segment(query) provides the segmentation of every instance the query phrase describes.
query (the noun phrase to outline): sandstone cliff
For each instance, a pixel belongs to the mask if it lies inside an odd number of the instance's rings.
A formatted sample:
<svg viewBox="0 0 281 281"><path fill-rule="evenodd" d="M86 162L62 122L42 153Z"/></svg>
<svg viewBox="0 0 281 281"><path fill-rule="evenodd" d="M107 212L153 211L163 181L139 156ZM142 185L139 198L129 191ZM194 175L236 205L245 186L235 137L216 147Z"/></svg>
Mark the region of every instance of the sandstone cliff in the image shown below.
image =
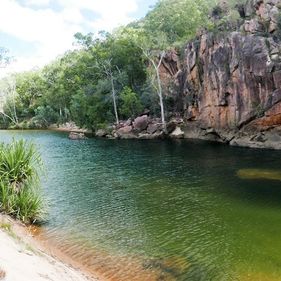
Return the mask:
<svg viewBox="0 0 281 281"><path fill-rule="evenodd" d="M174 80L174 85L172 93L175 101L175 108L184 118L184 130L186 138L196 138L227 142L233 145L274 148L281 149L281 38L277 20L281 17L281 0L249 0L246 5L238 7L241 18L238 24L230 30L215 32L204 32L194 40L187 44L182 58L174 51L169 52L166 56L161 69L161 74L164 81Z"/></svg>

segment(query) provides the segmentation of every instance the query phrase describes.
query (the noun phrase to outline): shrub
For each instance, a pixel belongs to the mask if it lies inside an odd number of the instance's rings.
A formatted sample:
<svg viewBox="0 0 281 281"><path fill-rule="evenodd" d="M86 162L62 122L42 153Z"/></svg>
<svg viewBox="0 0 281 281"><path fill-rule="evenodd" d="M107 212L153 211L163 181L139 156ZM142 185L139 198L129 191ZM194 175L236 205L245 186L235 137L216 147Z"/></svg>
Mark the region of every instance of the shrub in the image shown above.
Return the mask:
<svg viewBox="0 0 281 281"><path fill-rule="evenodd" d="M214 19L219 19L221 18L223 14L223 10L221 6L219 5L217 5L213 8L212 13L212 17L216 18Z"/></svg>
<svg viewBox="0 0 281 281"><path fill-rule="evenodd" d="M143 109L140 99L137 94L133 92L131 88L127 87L124 87L123 91L120 94L120 104L121 102L120 111L121 115L125 118L134 117L136 117Z"/></svg>
<svg viewBox="0 0 281 281"><path fill-rule="evenodd" d="M34 121L40 124L42 128L45 128L49 126L50 124L55 123L59 121L59 115L52 107L47 105L48 106L39 106L39 107L35 109L35 114Z"/></svg>
<svg viewBox="0 0 281 281"><path fill-rule="evenodd" d="M40 156L34 145L22 140L16 141L15 140L10 144L0 144L0 211L4 212L26 223L33 223L42 218L43 202L40 190L38 171L38 168L42 167Z"/></svg>

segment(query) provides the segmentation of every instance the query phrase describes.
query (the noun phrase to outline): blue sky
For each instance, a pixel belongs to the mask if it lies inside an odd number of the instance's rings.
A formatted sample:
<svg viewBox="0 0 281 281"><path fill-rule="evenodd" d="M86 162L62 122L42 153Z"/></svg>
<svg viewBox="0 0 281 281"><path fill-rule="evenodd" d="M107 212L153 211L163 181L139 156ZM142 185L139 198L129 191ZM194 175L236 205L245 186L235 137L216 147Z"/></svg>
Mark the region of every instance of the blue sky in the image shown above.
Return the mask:
<svg viewBox="0 0 281 281"><path fill-rule="evenodd" d="M77 32L87 33L92 32L94 33L100 30L105 30L110 31L114 28L131 21L143 17L158 0L1 0L0 19L0 46L4 47L10 50L10 54L16 58L15 62L7 68L5 72L28 70L38 66L42 66L72 47L73 38L73 34Z"/></svg>

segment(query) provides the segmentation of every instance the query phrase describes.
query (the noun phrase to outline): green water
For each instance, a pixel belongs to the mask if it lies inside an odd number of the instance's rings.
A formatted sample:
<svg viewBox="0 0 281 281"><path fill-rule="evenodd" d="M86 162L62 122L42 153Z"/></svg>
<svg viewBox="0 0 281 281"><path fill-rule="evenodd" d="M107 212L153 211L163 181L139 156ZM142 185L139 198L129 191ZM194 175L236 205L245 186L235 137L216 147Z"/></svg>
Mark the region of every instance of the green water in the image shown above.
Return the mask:
<svg viewBox="0 0 281 281"><path fill-rule="evenodd" d="M189 280L194 281L223 280L281 280L281 181L277 179L248 177L240 178L237 174L240 169L259 169L281 173L281 151L257 150L230 147L212 143L189 141L121 141L92 139L83 141L69 141L65 133L43 132L13 132L1 131L0 140L7 141L14 137L26 138L38 144L45 164L46 175L42 177L44 191L49 201L49 209L48 222L43 226L46 236L56 240L65 252L80 260L89 267L98 270L109 280Z"/></svg>

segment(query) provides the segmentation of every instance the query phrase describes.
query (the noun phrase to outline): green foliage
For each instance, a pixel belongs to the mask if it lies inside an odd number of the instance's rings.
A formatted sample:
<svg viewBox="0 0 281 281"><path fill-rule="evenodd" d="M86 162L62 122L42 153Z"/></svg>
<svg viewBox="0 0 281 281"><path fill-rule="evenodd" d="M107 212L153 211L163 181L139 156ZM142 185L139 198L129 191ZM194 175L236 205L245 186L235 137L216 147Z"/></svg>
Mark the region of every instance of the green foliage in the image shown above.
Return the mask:
<svg viewBox="0 0 281 281"><path fill-rule="evenodd" d="M183 42L194 37L197 31L200 26L207 26L209 23L209 19L208 15L211 7L215 5L215 0L196 0L198 1L190 0L160 0L156 5L154 9L146 16L143 23L144 27L147 32L152 32L156 33L163 32L167 37L169 44L174 44L177 42Z"/></svg>
<svg viewBox="0 0 281 281"><path fill-rule="evenodd" d="M33 118L33 122L36 123L36 122L41 125L39 126L45 128L47 127L51 124L56 123L59 119L59 114L55 112L55 111L51 106L47 105L48 106L39 106L39 107L35 109L35 117Z"/></svg>
<svg viewBox="0 0 281 281"><path fill-rule="evenodd" d="M43 202L40 191L39 186L38 168L41 168L41 161L40 156L36 150L34 145L21 140L17 141L14 140L11 144L0 144L0 210L21 220L26 223L33 223L38 219L42 218Z"/></svg>
<svg viewBox="0 0 281 281"><path fill-rule="evenodd" d="M94 129L114 121L119 112L123 118L135 116L144 108L149 109L152 114L159 115L159 100L157 96L157 90L153 81L157 81L152 67L153 63L157 66L160 58L164 51L172 47L182 46L184 42L195 37L198 29L203 28L215 28L219 31L223 28L233 28L228 22L237 22L239 15L235 8L237 4L241 5L245 0L231 0L227 1L207 0L159 0L151 11L141 20L117 29L111 33L101 32L97 38L91 33L85 35L77 32L74 36L75 43L80 49L67 52L62 56L40 70L15 74L11 77L15 84L15 89L5 86L6 92L12 92L4 108L4 112L7 116L0 122L0 127L21 128L45 128L54 123L63 123L67 121L74 121L78 126ZM164 100L168 109L173 107L173 102L166 98L168 90L163 89ZM219 18L215 24L210 16L213 7ZM0 50L0 60L8 54ZM115 99L117 110L114 106ZM2 85L0 91L3 92Z"/></svg>
<svg viewBox="0 0 281 281"><path fill-rule="evenodd" d="M82 127L88 124L89 126L91 122L90 123L89 117L87 113L88 107L88 101L87 96L82 93L80 93L78 92L77 94L73 96L71 102L70 106L70 110L72 118L78 126Z"/></svg>
<svg viewBox="0 0 281 281"><path fill-rule="evenodd" d="M136 117L143 109L140 99L137 94L133 92L131 88L127 87L126 86L120 94L120 104L121 102L120 111L121 115L125 118L134 117Z"/></svg>
<svg viewBox="0 0 281 281"><path fill-rule="evenodd" d="M219 5L217 5L213 8L212 13L212 17L217 18L221 18L223 15L223 10L221 6Z"/></svg>
<svg viewBox="0 0 281 281"><path fill-rule="evenodd" d="M246 1L247 0L231 0L225 1L221 0L218 4L214 6L211 13L213 21L214 22L210 25L209 30L215 32L215 33L220 32L231 31L236 30L240 27L242 22L241 18L245 18L245 12L244 8Z"/></svg>
<svg viewBox="0 0 281 281"><path fill-rule="evenodd" d="M32 187L28 185L24 186L19 192L16 192L11 188L4 182L0 182L0 210L24 222L25 223L35 223L37 220L42 219L42 206L43 204L41 195L36 188Z"/></svg>
<svg viewBox="0 0 281 281"><path fill-rule="evenodd" d="M1 144L0 153L0 180L5 180L16 189L20 189L22 184L28 180L37 181L38 177L37 170L34 168L41 163L40 156L36 150L34 144L29 144L22 140L18 141L14 141L10 144Z"/></svg>

